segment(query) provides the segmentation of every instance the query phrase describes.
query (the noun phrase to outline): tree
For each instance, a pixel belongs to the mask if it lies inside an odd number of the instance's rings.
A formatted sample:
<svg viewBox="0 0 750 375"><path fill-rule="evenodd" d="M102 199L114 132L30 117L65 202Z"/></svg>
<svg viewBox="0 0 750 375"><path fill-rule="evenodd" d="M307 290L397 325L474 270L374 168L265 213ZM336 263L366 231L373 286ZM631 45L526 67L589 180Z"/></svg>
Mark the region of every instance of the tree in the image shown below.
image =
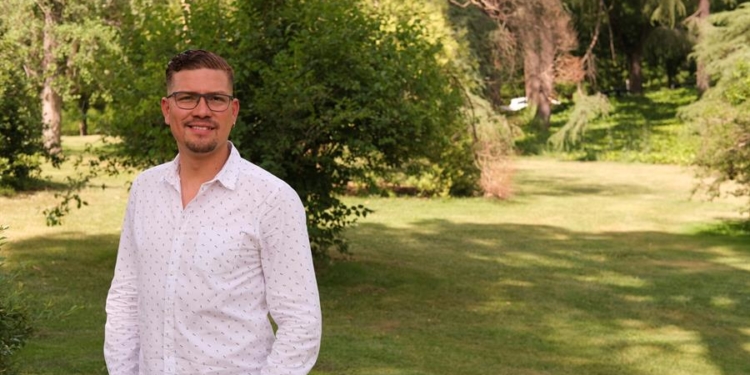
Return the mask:
<svg viewBox="0 0 750 375"><path fill-rule="evenodd" d="M2 38L8 31L8 25L0 22L0 69L0 193L7 190L25 190L40 171L42 149L41 134L40 108L30 103L37 103L34 92L26 77L20 64L14 63L10 55L14 50L12 45Z"/></svg>
<svg viewBox="0 0 750 375"><path fill-rule="evenodd" d="M577 42L575 33L571 27L570 18L560 1L540 0L523 2L512 21L511 27L515 29L523 48L525 87L526 96L530 102L535 104L537 108L536 119L541 122L544 128L548 128L551 115L551 103L555 95L554 88L556 73L559 63L569 52L575 48Z"/></svg>
<svg viewBox="0 0 750 375"><path fill-rule="evenodd" d="M680 25L672 28L664 26L658 26L651 31L645 42L644 51L644 61L648 63L650 67L661 69L666 73L668 87L674 87L678 86L677 77L681 70L688 70L688 57L692 49L694 41L688 32L686 28Z"/></svg>
<svg viewBox="0 0 750 375"><path fill-rule="evenodd" d="M643 93L643 61L645 53L644 49L649 35L656 29L657 25L664 25L671 28L686 12L685 6L681 0L626 0L622 1L613 1L609 7L609 19L611 24L612 36L616 48L625 54L628 74L627 86L630 93L639 94Z"/></svg>
<svg viewBox="0 0 750 375"><path fill-rule="evenodd" d="M59 160L62 151L60 141L63 106L66 98L70 101L83 101L82 105L86 110L92 95L106 96L108 71L102 63L109 60L108 55L115 51L115 27L107 22L117 13L112 11L119 2L105 3L93 0L62 1L58 0L5 0L0 7L0 17L10 30L3 38L16 47L14 57L18 63L22 63L27 74L38 86L42 115L44 148L50 156Z"/></svg>
<svg viewBox="0 0 750 375"><path fill-rule="evenodd" d="M694 54L698 62L703 65L713 84L697 102L683 109L679 115L692 123L701 137L701 147L696 155L695 164L699 169L709 191L714 194L720 194L720 188L732 180L736 187L732 193L742 196L750 196L750 62L750 4L743 4L735 10L717 13L709 17L708 21L700 30L701 39L696 46Z"/></svg>
<svg viewBox="0 0 750 375"><path fill-rule="evenodd" d="M696 11L690 16L685 19L684 23L695 37L702 38L700 30L704 29L710 15L712 11L721 11L730 10L736 7L738 3L742 3L747 1L723 0L718 1L704 0L697 0L697 4L693 4ZM709 75L706 71L702 62L696 62L696 86L701 94L705 92L710 86L710 79Z"/></svg>
<svg viewBox="0 0 750 375"><path fill-rule="evenodd" d="M696 12L691 16L698 25L699 28L704 25L710 15L710 10L711 4L710 0L699 0ZM705 70L704 64L698 62L696 70L696 86L701 94L708 90L710 83L709 77Z"/></svg>
<svg viewBox="0 0 750 375"><path fill-rule="evenodd" d="M37 177L40 172L41 156L43 151L41 141L39 136L41 128L37 108L29 108L28 101L30 91L23 78L17 71L11 70L0 72L0 122L0 191L5 189L20 190L26 190L30 185L31 180Z"/></svg>
<svg viewBox="0 0 750 375"><path fill-rule="evenodd" d="M427 40L422 26L417 22L410 23L385 18L377 13L367 13L348 3L322 1L209 1L185 5L180 2L149 4L132 11L122 32L126 59L120 71L133 71L140 67L137 75L126 74L117 92L118 101L113 103L112 133L121 138L120 154L129 165L150 165L173 158L175 151L172 140L155 103L165 93L162 85L165 59L183 49L205 47L225 56L235 69L235 95L243 102L240 118L232 138L242 155L290 183L302 198L308 213L308 226L316 255L325 255L328 248L347 249L339 233L354 217L368 212L365 208L346 206L339 198L352 180L369 181L391 167L424 158L440 165L442 158L456 148L467 129L462 113L463 97L446 66L435 59L440 46ZM471 151L467 147L456 152L465 156L471 168Z"/></svg>
<svg viewBox="0 0 750 375"><path fill-rule="evenodd" d="M560 62L577 44L576 36L571 26L570 17L560 0L533 0L529 1L511 0L469 0L462 2L452 0L453 3L462 7L471 4L476 5L496 21L503 28L507 28L510 38L500 42L507 45L497 47L504 50L508 46L519 45L522 52L525 89L525 94L529 101L537 108L536 119L545 129L548 127L551 114L551 103L554 96L554 85L556 73L556 63Z"/></svg>

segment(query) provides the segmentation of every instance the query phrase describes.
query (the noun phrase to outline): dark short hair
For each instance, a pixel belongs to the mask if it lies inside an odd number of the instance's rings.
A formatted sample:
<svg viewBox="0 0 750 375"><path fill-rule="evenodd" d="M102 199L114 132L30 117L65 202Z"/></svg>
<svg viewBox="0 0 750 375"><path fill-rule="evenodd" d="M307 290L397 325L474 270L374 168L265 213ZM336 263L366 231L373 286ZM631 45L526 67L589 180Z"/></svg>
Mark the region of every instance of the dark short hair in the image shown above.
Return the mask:
<svg viewBox="0 0 750 375"><path fill-rule="evenodd" d="M172 82L174 73L184 70L209 69L221 70L227 73L232 89L233 87L234 72L232 68L225 59L209 51L197 49L198 50L188 50L178 54L171 59L168 64L166 70L166 84L168 90Z"/></svg>

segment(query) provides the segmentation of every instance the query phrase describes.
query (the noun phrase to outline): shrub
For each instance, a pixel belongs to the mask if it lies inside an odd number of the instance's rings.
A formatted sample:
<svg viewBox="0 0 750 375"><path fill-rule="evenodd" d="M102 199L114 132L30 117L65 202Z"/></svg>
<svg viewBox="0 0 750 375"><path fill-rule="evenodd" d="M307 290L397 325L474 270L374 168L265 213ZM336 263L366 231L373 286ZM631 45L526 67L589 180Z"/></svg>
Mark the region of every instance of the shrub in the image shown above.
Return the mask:
<svg viewBox="0 0 750 375"><path fill-rule="evenodd" d="M481 172L480 177L479 184L486 197L492 197L502 199L509 199L512 193L512 179L514 171L507 148L503 142L482 141L478 143L476 161Z"/></svg>
<svg viewBox="0 0 750 375"><path fill-rule="evenodd" d="M6 64L1 64L0 69L0 190L26 190L29 186L29 182L39 176L43 150L41 140L41 122L38 110L35 105L38 101L30 94L30 90L21 73Z"/></svg>

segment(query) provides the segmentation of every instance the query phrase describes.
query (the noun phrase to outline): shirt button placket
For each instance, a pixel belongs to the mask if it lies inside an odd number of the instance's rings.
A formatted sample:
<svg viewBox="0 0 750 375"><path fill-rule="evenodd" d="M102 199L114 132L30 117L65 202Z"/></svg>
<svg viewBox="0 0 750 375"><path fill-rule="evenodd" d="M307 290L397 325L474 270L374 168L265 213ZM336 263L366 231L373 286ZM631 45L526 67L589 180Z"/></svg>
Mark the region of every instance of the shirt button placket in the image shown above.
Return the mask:
<svg viewBox="0 0 750 375"><path fill-rule="evenodd" d="M183 254L185 250L185 244L187 232L186 228L188 223L189 212L184 210L180 220L179 229L172 240L166 287L165 299L164 304L165 308L164 323L164 334L165 374L176 374L176 357L175 334L176 330L175 321L175 312L176 288L179 283L177 279L178 271L178 267L180 263L180 258Z"/></svg>

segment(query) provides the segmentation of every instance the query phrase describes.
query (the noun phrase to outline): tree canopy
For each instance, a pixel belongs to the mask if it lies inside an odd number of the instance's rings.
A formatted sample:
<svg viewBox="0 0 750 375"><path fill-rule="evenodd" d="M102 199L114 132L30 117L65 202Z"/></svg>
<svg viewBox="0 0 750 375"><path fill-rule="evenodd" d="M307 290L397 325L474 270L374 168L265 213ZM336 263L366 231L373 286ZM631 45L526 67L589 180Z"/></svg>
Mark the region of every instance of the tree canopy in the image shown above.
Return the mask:
<svg viewBox="0 0 750 375"><path fill-rule="evenodd" d="M151 166L173 158L176 148L157 105L164 94L164 67L170 56L189 48L210 49L226 57L236 70L235 94L243 105L232 140L244 156L292 184L307 206L314 249L322 255L330 247L346 248L339 235L342 228L368 209L343 205L340 195L354 186L367 189L389 183L394 175L429 181L431 194L475 194L488 157L482 149L499 158L508 156L517 133L497 111L513 96L527 96L544 124L550 120L553 99L565 97L576 102L573 117L551 141L557 145L572 145L591 119L609 112L606 96L584 96L625 86L636 95L652 84L681 85L696 71L706 71L714 86L697 104L683 114L697 125L706 142L697 163L724 176L716 181L742 178L744 167L745 72L744 5L730 13L717 13L706 27L702 21L709 12L735 8L736 1L685 0L466 0L440 0L327 2L322 0L219 0L191 1L109 0L7 0L0 5L0 84L0 108L5 108L0 127L0 185L22 190L24 181L38 172L42 154L53 154L59 143L59 124L63 112L79 116L83 133L88 113L96 108L98 130L117 139L102 157L116 168ZM724 141L719 135L730 135L740 143Z"/></svg>
<svg viewBox="0 0 750 375"><path fill-rule="evenodd" d="M166 63L172 55L189 48L210 49L225 57L235 69L235 95L242 103L239 120L231 139L243 156L287 181L300 195L307 208L314 251L322 255L331 246L344 250L339 233L357 215L367 214L365 207L348 207L338 198L352 182L371 183L391 169L422 165L443 166L438 173L451 189L472 185L472 163L470 143L461 141L470 137L463 112L464 96L448 63L436 59L442 45L429 39L424 24L391 18L384 14L343 3L320 0L306 1L247 1L235 2L214 0L190 4L174 2L134 5L122 28L123 58L113 90L114 101L108 106L110 134L122 140L117 156L127 165L142 167L174 158L176 149L159 111L158 100L166 94L163 75Z"/></svg>

